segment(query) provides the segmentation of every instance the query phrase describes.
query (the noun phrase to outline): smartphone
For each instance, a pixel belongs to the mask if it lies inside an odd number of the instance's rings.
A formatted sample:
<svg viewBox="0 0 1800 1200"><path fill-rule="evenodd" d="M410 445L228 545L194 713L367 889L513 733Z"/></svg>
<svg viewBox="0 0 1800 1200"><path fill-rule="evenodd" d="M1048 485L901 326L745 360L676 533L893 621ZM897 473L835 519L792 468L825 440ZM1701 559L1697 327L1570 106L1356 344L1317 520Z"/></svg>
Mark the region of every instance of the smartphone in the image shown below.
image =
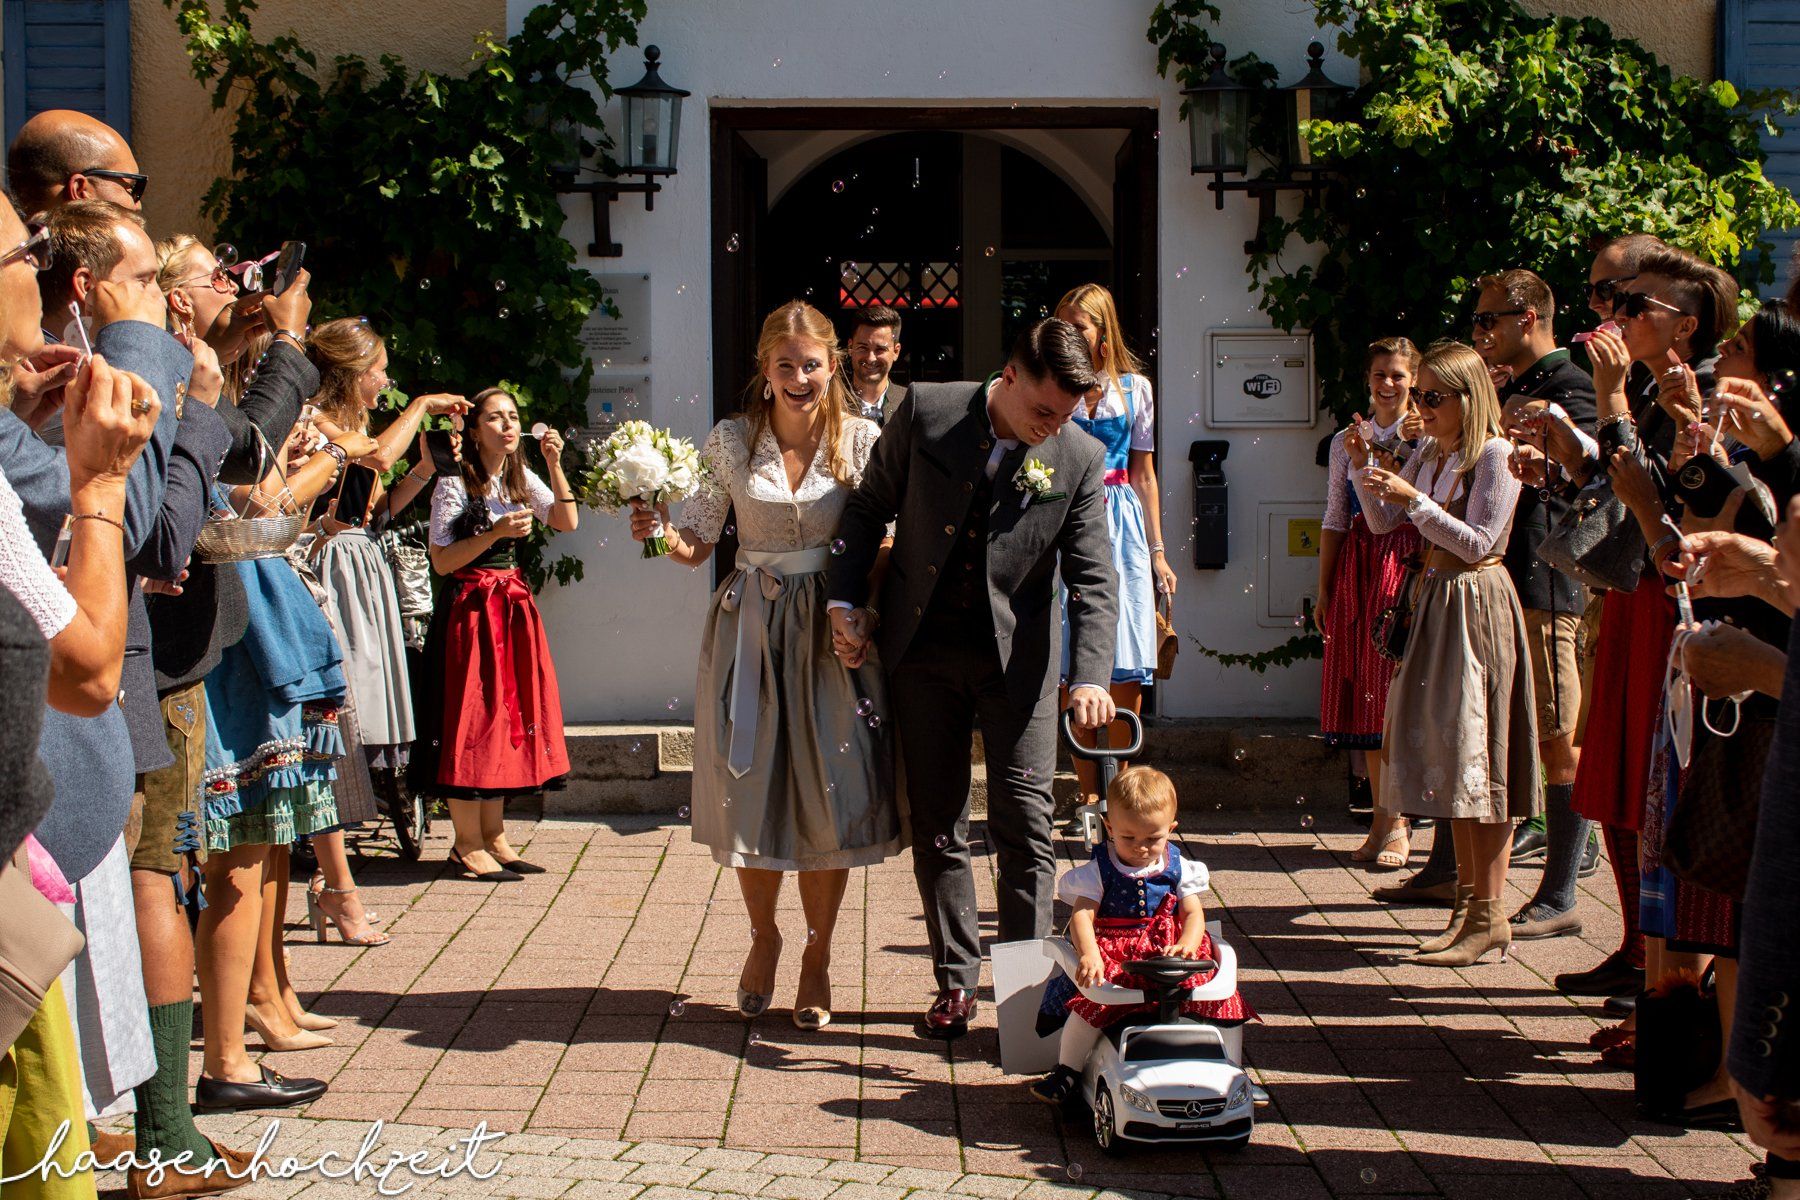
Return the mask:
<svg viewBox="0 0 1800 1200"><path fill-rule="evenodd" d="M453 439L457 436L453 430L428 430L425 434L426 447L431 456L437 475L456 476L460 470L460 463L457 461Z"/></svg>
<svg viewBox="0 0 1800 1200"><path fill-rule="evenodd" d="M357 464L350 464L345 467L335 510L335 519L344 524L359 527L365 525L373 494L373 489L378 477L373 469Z"/></svg>
<svg viewBox="0 0 1800 1200"><path fill-rule="evenodd" d="M266 293L271 296L279 296L294 284L303 265L306 249L306 243L298 241L289 241L284 243L274 266L274 272Z"/></svg>
<svg viewBox="0 0 1800 1200"><path fill-rule="evenodd" d="M69 557L72 541L72 532L75 521L73 514L66 514L54 544L49 564L53 569L65 567Z"/></svg>

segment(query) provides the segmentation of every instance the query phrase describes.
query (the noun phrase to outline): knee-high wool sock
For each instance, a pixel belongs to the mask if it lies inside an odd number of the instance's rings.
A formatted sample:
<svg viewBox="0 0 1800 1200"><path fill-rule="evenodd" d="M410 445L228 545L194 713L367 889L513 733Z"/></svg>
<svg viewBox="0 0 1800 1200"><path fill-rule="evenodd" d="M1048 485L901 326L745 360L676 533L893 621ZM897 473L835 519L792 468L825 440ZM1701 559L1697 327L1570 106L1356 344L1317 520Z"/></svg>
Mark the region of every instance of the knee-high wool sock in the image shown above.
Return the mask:
<svg viewBox="0 0 1800 1200"><path fill-rule="evenodd" d="M193 1154L184 1169L198 1170L216 1159L212 1145L194 1124L189 1097L189 1047L192 1036L193 1004L190 1000L149 1008L150 1027L157 1066L153 1076L134 1089L137 1106L136 1118L137 1158L146 1160L152 1147L160 1152L165 1163L186 1150Z"/></svg>

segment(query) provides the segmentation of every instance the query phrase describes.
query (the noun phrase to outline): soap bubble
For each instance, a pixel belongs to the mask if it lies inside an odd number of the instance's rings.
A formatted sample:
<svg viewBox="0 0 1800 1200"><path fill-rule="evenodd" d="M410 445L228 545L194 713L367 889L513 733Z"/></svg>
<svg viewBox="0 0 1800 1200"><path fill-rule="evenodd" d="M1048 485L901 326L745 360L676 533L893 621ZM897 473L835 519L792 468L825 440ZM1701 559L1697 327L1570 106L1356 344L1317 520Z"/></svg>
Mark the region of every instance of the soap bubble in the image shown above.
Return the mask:
<svg viewBox="0 0 1800 1200"><path fill-rule="evenodd" d="M543 422L535 422L531 428L530 433L533 438L541 440L549 431L549 426Z"/></svg>
<svg viewBox="0 0 1800 1200"><path fill-rule="evenodd" d="M507 282L503 279L496 279L494 283L494 289L496 292L503 293L507 290Z"/></svg>
<svg viewBox="0 0 1800 1200"><path fill-rule="evenodd" d="M858 700L855 709L858 716L867 717L873 713L874 707L872 700L865 697Z"/></svg>
<svg viewBox="0 0 1800 1200"><path fill-rule="evenodd" d="M427 291L431 289L432 282L430 278L422 278L418 284L418 289L422 291Z"/></svg>
<svg viewBox="0 0 1800 1200"><path fill-rule="evenodd" d="M736 253L741 247L741 241L738 234L734 233L729 236L726 245L726 251Z"/></svg>
<svg viewBox="0 0 1800 1200"><path fill-rule="evenodd" d="M1364 1168L1360 1173L1360 1178L1363 1183L1372 1185L1378 1180L1378 1173L1372 1168Z"/></svg>
<svg viewBox="0 0 1800 1200"><path fill-rule="evenodd" d="M940 834L934 840L935 847L939 849L944 849L948 847L950 843L950 838L946 835Z"/></svg>
<svg viewBox="0 0 1800 1200"><path fill-rule="evenodd" d="M840 754L847 754L851 748L851 744L847 741L839 743L838 750Z"/></svg>
<svg viewBox="0 0 1800 1200"><path fill-rule="evenodd" d="M783 62L782 58L778 57L772 61L772 68L780 68Z"/></svg>
<svg viewBox="0 0 1800 1200"><path fill-rule="evenodd" d="M667 710L673 712L679 707L679 698L671 696L667 701L666 706Z"/></svg>
<svg viewBox="0 0 1800 1200"><path fill-rule="evenodd" d="M818 934L816 930L808 928L806 941L809 946L817 943L818 939Z"/></svg>
<svg viewBox="0 0 1800 1200"><path fill-rule="evenodd" d="M687 806L683 806L677 809L677 814L680 819L685 820L689 818L691 809Z"/></svg>
<svg viewBox="0 0 1800 1200"><path fill-rule="evenodd" d="M511 315L511 311L509 307L503 306L497 310L497 316L501 319L508 319Z"/></svg>
<svg viewBox="0 0 1800 1200"><path fill-rule="evenodd" d="M681 1017L686 1012L686 1004L682 999L678 998L669 1004L669 1012L672 1017Z"/></svg>
<svg viewBox="0 0 1800 1200"><path fill-rule="evenodd" d="M996 253L996 247L992 245L987 245L984 250L984 255L987 257L994 257Z"/></svg>
<svg viewBox="0 0 1800 1200"><path fill-rule="evenodd" d="M1315 822L1313 817L1309 814L1302 816L1300 820L1300 827L1304 830L1309 830L1313 828Z"/></svg>
<svg viewBox="0 0 1800 1200"><path fill-rule="evenodd" d="M834 179L831 184L831 190L835 193L842 193L845 189L846 185L844 180L840 179Z"/></svg>
<svg viewBox="0 0 1800 1200"><path fill-rule="evenodd" d="M867 727L872 731L878 730L881 726L882 722L882 718L878 715L872 715L867 718Z"/></svg>
<svg viewBox="0 0 1800 1200"><path fill-rule="evenodd" d="M1233 758L1235 762L1242 763L1248 759L1248 751L1240 746L1233 751Z"/></svg>
<svg viewBox="0 0 1800 1200"><path fill-rule="evenodd" d="M846 543L842 538L831 541L830 550L833 555L842 555L847 549Z"/></svg>
<svg viewBox="0 0 1800 1200"><path fill-rule="evenodd" d="M735 536L736 532L735 524L727 524L724 528L724 534L727 536Z"/></svg>
<svg viewBox="0 0 1800 1200"><path fill-rule="evenodd" d="M1065 1173L1068 1179L1072 1181L1079 1181L1082 1177L1085 1171L1079 1162L1071 1162L1066 1166Z"/></svg>
<svg viewBox="0 0 1800 1200"><path fill-rule="evenodd" d="M1306 803L1306 797L1303 795L1297 795L1295 802L1297 806L1304 806Z"/></svg>

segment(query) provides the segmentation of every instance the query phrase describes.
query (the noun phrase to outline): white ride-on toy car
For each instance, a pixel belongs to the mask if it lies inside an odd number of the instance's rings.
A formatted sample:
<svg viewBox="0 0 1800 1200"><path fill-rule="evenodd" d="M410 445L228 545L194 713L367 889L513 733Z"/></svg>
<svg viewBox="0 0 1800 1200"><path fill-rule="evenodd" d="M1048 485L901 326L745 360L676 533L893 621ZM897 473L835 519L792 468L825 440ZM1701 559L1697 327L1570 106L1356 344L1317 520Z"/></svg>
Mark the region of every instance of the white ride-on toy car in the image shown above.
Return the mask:
<svg viewBox="0 0 1800 1200"><path fill-rule="evenodd" d="M1220 922L1207 923L1217 962L1164 958L1128 962L1125 969L1148 985L1142 991L1109 984L1077 988L1084 997L1101 1005L1152 1005L1154 1010L1130 1015L1106 1028L1083 1068L1079 1095L1092 1111L1094 1138L1104 1153L1123 1154L1131 1144L1212 1143L1239 1150L1251 1140L1255 1102L1263 1099L1242 1067L1242 1023L1218 1023L1181 1013L1183 1002L1227 1000L1237 991L1237 955L1223 938ZM1030 1070L1054 1044L1054 1036L1033 1041L1027 1031L1008 1031L1007 1021L1022 1023L1036 1015L1036 1000L1050 965L1058 966L1071 981L1078 977L1079 954L1065 937L1053 936L1036 943L1012 943L995 948L996 989L998 993L1004 960L1007 974L1036 975L1036 984L1001 1002L1003 1062L1010 1049L1021 1070ZM1116 750L1107 746L1103 729L1096 748L1077 744L1068 711L1063 714L1063 733L1073 755L1098 764L1100 803L1079 810L1084 837L1094 846L1103 841L1104 798L1120 761L1138 756L1144 743L1141 721L1126 709L1117 716L1131 728L1131 745ZM1182 988L1189 976L1209 970L1217 971L1201 988Z"/></svg>
<svg viewBox="0 0 1800 1200"><path fill-rule="evenodd" d="M1078 989L1085 998L1104 1005L1154 1004L1156 1012L1129 1015L1105 1030L1083 1068L1080 1094L1092 1111L1095 1142L1105 1153L1122 1154L1130 1143L1214 1142L1236 1150L1248 1144L1254 1123L1252 1085L1241 1065L1242 1028L1211 1023L1179 1013L1184 1000L1226 1000L1236 991L1236 954L1221 938L1218 922L1207 923L1218 959L1216 974L1202 988L1184 989L1178 986L1190 976L1216 964L1165 958L1131 962L1125 968L1149 985L1145 991L1106 984ZM1045 938L1044 953L1074 980L1080 958L1066 938Z"/></svg>

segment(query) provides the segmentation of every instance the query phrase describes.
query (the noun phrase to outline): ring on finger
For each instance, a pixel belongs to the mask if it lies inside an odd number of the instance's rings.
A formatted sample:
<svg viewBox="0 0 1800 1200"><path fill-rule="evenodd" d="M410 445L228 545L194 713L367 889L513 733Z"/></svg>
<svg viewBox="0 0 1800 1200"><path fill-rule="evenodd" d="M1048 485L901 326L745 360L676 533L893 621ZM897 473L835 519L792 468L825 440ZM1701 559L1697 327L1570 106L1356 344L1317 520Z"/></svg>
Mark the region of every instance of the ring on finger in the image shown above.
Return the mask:
<svg viewBox="0 0 1800 1200"><path fill-rule="evenodd" d="M141 416L149 412L152 406L151 402L146 399L139 398L132 401L130 406L130 410L133 415Z"/></svg>

